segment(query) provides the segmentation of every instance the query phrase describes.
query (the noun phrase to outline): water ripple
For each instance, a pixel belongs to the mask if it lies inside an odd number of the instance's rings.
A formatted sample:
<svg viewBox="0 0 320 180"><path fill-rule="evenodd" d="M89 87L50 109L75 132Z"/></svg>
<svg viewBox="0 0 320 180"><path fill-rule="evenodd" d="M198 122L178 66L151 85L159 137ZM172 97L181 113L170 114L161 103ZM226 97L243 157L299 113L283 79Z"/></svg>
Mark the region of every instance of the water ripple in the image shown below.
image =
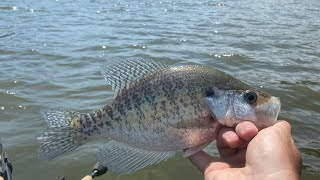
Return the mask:
<svg viewBox="0 0 320 180"><path fill-rule="evenodd" d="M233 75L255 87L263 86L266 90L280 97L283 107L280 116L292 124L293 136L304 158L304 167L302 179L319 179L320 166L319 162L320 92L320 40L320 5L318 0L298 1L287 0L281 1L219 1L215 2L206 0L194 1L154 1L94 0L77 2L65 1L0 1L0 136L4 139L11 157L14 161L16 179L44 179L50 176L64 175L71 179L80 179L81 174L75 172L85 172L94 160L93 150L87 150L98 145L93 143L76 152L64 156L64 165L56 166L61 161L45 162L36 160L36 149L34 138L46 125L39 112L49 109L63 109L87 112L100 107L111 101L114 94L99 72L99 67L108 57L140 57L149 58L172 65L197 64L210 65ZM121 176L121 179L197 179L202 178L186 160L178 157L162 166L152 167L129 176ZM50 174L38 174L37 178L32 175L36 172L46 172ZM176 173L177 169L187 173ZM112 174L107 176L118 178ZM77 159L76 167L73 161Z"/></svg>

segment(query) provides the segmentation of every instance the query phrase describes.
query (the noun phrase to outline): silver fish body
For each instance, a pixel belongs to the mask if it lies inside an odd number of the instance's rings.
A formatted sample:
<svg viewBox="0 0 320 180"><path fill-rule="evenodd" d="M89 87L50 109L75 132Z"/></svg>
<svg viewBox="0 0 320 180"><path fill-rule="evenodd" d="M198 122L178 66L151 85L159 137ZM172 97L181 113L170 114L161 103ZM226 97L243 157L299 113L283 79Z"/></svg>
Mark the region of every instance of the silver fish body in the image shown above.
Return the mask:
<svg viewBox="0 0 320 180"><path fill-rule="evenodd" d="M278 99L264 92L257 91L235 78L223 72L211 67L195 65L190 65L170 67L154 61L137 58L133 59L115 59L107 61L101 69L102 74L115 90L115 98L112 103L88 114L63 111L51 111L44 114L50 127L37 139L40 143L40 156L46 158L52 158L75 148L88 140L98 138L109 138L113 140L100 148L97 154L98 161L118 173L130 173L149 165L171 158L177 150L191 149L189 155L198 151L214 140L219 129L223 125L232 127L245 120L251 121L260 127L272 125L276 120L280 107L280 103Z"/></svg>

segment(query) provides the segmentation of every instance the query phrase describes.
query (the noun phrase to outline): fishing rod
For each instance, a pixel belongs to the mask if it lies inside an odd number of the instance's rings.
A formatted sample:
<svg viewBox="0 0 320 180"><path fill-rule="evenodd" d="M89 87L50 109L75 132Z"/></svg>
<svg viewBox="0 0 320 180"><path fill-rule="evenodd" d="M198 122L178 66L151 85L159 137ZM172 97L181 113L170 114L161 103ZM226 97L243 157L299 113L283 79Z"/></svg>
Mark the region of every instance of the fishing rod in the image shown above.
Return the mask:
<svg viewBox="0 0 320 180"><path fill-rule="evenodd" d="M3 152L3 147L1 141L0 143L0 180L12 180L12 168L13 168L11 163L9 159L8 153L4 151Z"/></svg>
<svg viewBox="0 0 320 180"><path fill-rule="evenodd" d="M3 146L1 142L0 143L0 180L12 180L12 173L13 167L10 160L7 152L5 152ZM108 168L101 165L100 165L98 161L94 166L92 172L88 175L82 178L81 180L91 180L96 177L104 174L107 173L108 169ZM62 177L58 180L66 180L65 177Z"/></svg>
<svg viewBox="0 0 320 180"><path fill-rule="evenodd" d="M82 178L81 180L91 180L96 177L99 176L103 175L104 174L108 171L108 168L103 166L98 163L100 162L97 162L94 166L92 172L91 171L90 175L88 175ZM60 180L66 180L64 176L59 179Z"/></svg>
<svg viewBox="0 0 320 180"><path fill-rule="evenodd" d="M91 174L86 176L81 179L82 180L90 180L94 178L95 177L100 176L104 174L108 171L108 168L101 165L100 164L98 161L94 166L92 171Z"/></svg>

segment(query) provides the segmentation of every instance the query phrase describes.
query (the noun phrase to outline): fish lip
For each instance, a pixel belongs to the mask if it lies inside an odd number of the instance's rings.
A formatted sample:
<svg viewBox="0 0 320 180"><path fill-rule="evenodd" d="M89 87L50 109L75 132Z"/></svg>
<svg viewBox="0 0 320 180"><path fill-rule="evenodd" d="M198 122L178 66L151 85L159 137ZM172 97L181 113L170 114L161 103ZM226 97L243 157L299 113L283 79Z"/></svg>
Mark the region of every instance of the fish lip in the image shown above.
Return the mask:
<svg viewBox="0 0 320 180"><path fill-rule="evenodd" d="M256 113L258 114L262 113L263 115L257 119L257 126L260 127L266 127L274 125L276 123L279 113L280 113L281 105L280 99L278 97L272 96L269 100L258 107Z"/></svg>

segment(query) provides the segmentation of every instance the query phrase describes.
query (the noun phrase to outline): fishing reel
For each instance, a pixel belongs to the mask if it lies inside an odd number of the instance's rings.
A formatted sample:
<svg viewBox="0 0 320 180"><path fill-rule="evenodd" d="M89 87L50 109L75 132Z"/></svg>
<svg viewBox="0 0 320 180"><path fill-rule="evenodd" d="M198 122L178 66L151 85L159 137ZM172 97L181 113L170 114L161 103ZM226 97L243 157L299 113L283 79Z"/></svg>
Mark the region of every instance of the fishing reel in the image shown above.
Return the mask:
<svg viewBox="0 0 320 180"><path fill-rule="evenodd" d="M81 179L82 180L91 180L96 177L99 176L103 175L104 174L108 171L108 168L103 166L98 163L100 162L97 162L94 166L92 171L91 174L86 176ZM62 177L58 180L66 180L65 177Z"/></svg>

